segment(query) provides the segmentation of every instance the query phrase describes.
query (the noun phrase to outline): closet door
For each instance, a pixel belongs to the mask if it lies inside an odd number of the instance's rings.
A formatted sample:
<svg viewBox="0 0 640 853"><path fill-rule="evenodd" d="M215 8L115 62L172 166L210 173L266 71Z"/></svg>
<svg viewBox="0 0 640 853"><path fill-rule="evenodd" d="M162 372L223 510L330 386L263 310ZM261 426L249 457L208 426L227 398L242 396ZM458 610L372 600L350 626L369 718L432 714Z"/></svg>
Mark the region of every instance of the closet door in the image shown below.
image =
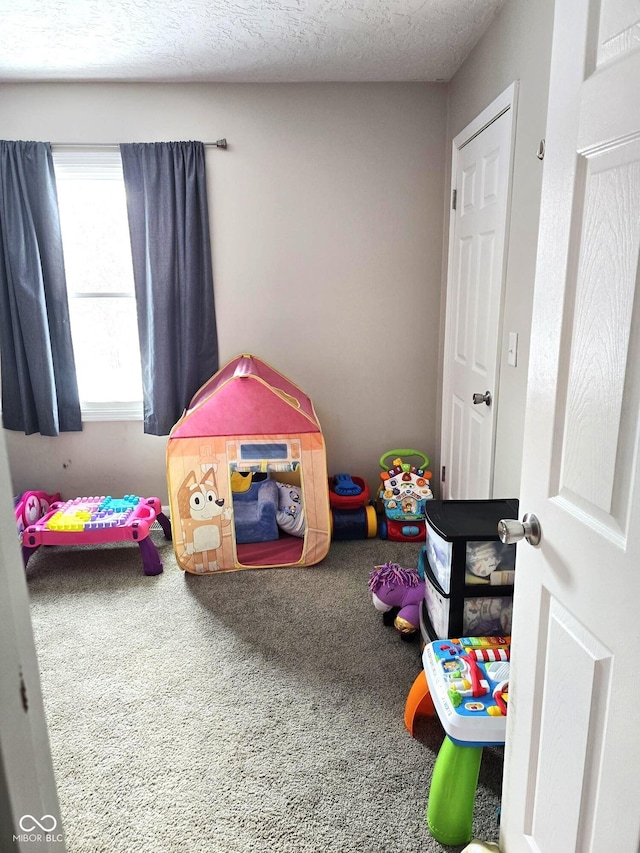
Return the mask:
<svg viewBox="0 0 640 853"><path fill-rule="evenodd" d="M448 499L487 499L492 497L500 349L506 257L516 88L515 83L454 140L452 167L452 206L450 227L443 390L441 497Z"/></svg>

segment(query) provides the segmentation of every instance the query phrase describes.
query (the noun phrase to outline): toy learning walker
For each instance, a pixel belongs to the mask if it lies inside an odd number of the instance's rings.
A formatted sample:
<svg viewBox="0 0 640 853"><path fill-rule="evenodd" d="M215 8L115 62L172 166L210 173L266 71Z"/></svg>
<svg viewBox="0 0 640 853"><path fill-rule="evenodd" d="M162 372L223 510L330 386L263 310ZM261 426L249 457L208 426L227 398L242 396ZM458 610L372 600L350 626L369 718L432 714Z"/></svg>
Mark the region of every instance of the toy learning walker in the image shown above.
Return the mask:
<svg viewBox="0 0 640 853"><path fill-rule="evenodd" d="M64 502L54 502L43 517L25 529L22 542L22 549L25 568L32 553L41 545L82 545L133 540L139 544L145 575L155 575L162 572L162 563L157 550L149 535L151 525L157 520L163 530L166 539L171 539L170 521L162 511L158 497L144 498L126 494L122 499L109 496L95 497L80 497Z"/></svg>
<svg viewBox="0 0 640 853"><path fill-rule="evenodd" d="M385 518L380 525L380 538L395 541L424 541L426 536L425 517L425 503L433 497L429 483L433 473L427 470L430 460L422 452L412 449L396 449L383 454L380 460L382 485L379 494ZM414 457L420 460L419 466L413 466L401 457ZM393 458L392 467L388 465L389 458Z"/></svg>

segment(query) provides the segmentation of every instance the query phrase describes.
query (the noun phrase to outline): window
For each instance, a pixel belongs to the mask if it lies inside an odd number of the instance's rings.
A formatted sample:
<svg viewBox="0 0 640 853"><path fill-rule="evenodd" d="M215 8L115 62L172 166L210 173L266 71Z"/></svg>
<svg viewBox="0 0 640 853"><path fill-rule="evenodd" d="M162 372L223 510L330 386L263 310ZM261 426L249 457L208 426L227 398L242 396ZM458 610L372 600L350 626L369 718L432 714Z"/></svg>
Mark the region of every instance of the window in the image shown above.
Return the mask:
<svg viewBox="0 0 640 853"><path fill-rule="evenodd" d="M83 420L121 420L142 418L142 383L131 253L121 159L118 147L88 148L53 146L53 153L59 204L72 336Z"/></svg>

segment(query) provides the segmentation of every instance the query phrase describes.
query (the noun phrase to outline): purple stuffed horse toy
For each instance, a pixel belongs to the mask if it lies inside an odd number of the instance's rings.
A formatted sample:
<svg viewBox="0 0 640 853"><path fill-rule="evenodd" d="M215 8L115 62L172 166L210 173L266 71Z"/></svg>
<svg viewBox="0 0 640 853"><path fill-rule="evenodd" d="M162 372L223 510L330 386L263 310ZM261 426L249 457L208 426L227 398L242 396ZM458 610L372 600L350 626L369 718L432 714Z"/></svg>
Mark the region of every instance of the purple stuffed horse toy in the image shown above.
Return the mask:
<svg viewBox="0 0 640 853"><path fill-rule="evenodd" d="M385 563L384 565L375 567L370 574L368 587L372 594L372 599L374 607L383 614L385 624L391 624L386 615L395 609L397 612L393 624L400 633L403 639L409 639L415 634L419 627L419 616L421 603L424 597L425 585L417 570L402 568L394 563Z"/></svg>

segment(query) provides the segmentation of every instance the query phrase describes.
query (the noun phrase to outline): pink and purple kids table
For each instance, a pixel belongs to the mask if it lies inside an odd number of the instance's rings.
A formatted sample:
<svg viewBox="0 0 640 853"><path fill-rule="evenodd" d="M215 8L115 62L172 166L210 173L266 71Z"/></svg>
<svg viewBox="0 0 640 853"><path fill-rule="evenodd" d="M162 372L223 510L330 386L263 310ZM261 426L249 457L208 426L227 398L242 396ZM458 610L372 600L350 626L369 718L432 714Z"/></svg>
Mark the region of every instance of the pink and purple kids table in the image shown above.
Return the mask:
<svg viewBox="0 0 640 853"><path fill-rule="evenodd" d="M79 497L71 500L54 502L45 515L23 531L22 549L25 568L31 555L41 545L82 545L129 541L138 542L146 575L157 575L163 571L162 562L155 545L149 537L150 528L155 521L159 523L166 539L171 539L170 521L162 511L160 500L156 497L144 498L126 494L122 499L109 496L93 497Z"/></svg>

